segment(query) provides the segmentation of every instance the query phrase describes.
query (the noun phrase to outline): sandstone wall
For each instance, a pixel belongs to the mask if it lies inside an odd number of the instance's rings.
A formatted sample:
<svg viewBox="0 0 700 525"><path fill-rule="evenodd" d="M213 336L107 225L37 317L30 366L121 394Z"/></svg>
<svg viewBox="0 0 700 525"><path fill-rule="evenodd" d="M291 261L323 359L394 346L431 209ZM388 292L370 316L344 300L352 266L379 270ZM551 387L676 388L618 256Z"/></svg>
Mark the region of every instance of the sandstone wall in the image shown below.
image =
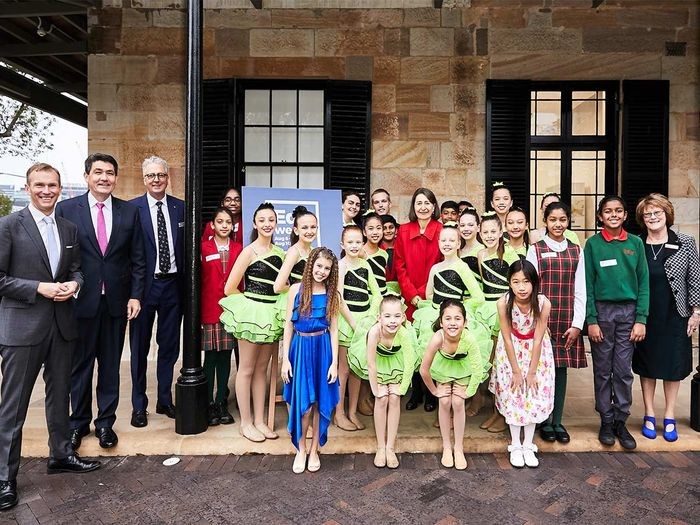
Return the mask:
<svg viewBox="0 0 700 525"><path fill-rule="evenodd" d="M681 229L698 236L700 169L698 81L698 3L692 0L654 0L608 0L598 9L591 8L591 0L445 0L443 10L432 9L432 0L264 0L262 10L252 9L249 0L205 0L204 73L206 78L249 77L309 77L373 80L372 187L386 186L404 217L412 190L420 184L434 189L440 198L469 196L483 207L485 159L485 82L486 78L573 79L669 79L671 84L670 151L670 189ZM143 191L139 171L142 158L156 153L172 163L174 193L182 195L184 158L185 0L107 0L90 15L89 100L89 148L114 154L121 162L120 193L128 197ZM686 56L665 56L665 42L687 42Z"/></svg>

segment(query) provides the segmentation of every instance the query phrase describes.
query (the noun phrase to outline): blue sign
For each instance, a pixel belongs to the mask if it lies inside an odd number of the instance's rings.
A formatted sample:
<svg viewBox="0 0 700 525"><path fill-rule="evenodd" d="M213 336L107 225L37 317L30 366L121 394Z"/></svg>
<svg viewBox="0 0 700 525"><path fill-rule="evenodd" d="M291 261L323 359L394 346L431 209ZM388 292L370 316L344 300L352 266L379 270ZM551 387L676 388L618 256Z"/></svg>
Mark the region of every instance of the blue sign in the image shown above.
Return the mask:
<svg viewBox="0 0 700 525"><path fill-rule="evenodd" d="M277 225L273 238L273 242L285 251L290 247L290 238L293 226L292 211L301 204L318 217L318 234L313 247L324 246L333 250L336 255L340 255L340 238L342 230L342 196L340 190L329 190L282 188L267 188L244 186L242 190L242 217L244 245L249 244L250 235L253 228L253 214L261 202L269 202L274 206L277 216Z"/></svg>

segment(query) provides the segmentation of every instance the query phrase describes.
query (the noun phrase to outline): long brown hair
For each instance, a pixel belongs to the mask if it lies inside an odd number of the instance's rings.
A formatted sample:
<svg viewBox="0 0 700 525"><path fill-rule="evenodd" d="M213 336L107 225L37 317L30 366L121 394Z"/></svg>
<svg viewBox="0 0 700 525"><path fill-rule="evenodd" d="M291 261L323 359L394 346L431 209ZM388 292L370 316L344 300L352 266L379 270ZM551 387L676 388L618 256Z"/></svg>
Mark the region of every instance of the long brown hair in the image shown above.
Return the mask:
<svg viewBox="0 0 700 525"><path fill-rule="evenodd" d="M502 233L504 227L502 223L498 217L495 212L487 212L481 215L480 227L484 222L492 221L496 221L500 228ZM497 251L497 255L498 259L502 261L504 256L505 248L505 242L502 235L501 235L498 241Z"/></svg>
<svg viewBox="0 0 700 525"><path fill-rule="evenodd" d="M299 317L310 317L313 291L313 267L316 261L319 257L323 257L331 262L331 269L325 283L327 299L326 310L326 319L330 322L332 318L338 315L340 303L339 301L338 282L339 277L338 260L332 251L325 247L319 247L312 250L305 265L300 288L301 295L299 301Z"/></svg>

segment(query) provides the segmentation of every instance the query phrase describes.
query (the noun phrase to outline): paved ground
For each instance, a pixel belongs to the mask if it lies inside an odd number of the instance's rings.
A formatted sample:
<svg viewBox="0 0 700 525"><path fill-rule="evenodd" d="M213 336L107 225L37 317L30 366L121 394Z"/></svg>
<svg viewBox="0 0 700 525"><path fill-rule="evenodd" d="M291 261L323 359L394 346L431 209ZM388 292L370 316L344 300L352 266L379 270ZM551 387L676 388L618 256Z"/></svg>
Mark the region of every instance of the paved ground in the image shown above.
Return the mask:
<svg viewBox="0 0 700 525"><path fill-rule="evenodd" d="M394 523L439 524L470 523L602 523L667 524L698 523L700 514L700 452L634 453L542 453L540 469L512 470L504 454L480 454L468 456L470 466L464 473L440 468L438 454L401 455L401 468L395 471L373 468L371 455L323 455L321 472L295 475L291 472L292 456L185 456L177 466L165 467L161 456L106 457L103 469L84 475L45 475L45 459L27 459L22 464L19 480L21 500L16 509L0 514L0 523L241 523L266 524L288 523L377 524Z"/></svg>

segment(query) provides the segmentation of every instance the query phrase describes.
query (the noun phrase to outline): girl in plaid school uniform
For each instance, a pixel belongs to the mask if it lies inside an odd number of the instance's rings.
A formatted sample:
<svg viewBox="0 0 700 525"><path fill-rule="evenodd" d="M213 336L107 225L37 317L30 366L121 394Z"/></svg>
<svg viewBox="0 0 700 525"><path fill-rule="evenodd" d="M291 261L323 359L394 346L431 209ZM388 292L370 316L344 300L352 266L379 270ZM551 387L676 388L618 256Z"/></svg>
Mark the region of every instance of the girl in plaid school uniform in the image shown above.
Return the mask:
<svg viewBox="0 0 700 525"><path fill-rule="evenodd" d="M540 427L540 437L545 441L552 442L569 443L570 436L562 424L562 420L567 382L567 368L585 368L587 364L581 332L585 318L586 294L585 269L583 250L564 236L570 223L570 207L559 201L553 201L544 210L546 230L545 236L529 247L527 258L538 272L540 279L540 291L551 301L551 310L548 323L555 362L555 377L554 408L551 418Z"/></svg>
<svg viewBox="0 0 700 525"><path fill-rule="evenodd" d="M234 224L234 218L228 208L220 207L215 212L209 227L213 232L213 237L202 240L201 247L201 301L202 349L205 353L204 372L208 382L209 407L208 414L209 426L234 423L234 417L228 412L227 401L229 391L228 386L231 367L231 355L236 342L235 338L227 332L219 319L222 312L219 300L225 297L224 286L236 259L242 250L242 243L231 240ZM216 397L214 397L215 378L217 387Z"/></svg>

